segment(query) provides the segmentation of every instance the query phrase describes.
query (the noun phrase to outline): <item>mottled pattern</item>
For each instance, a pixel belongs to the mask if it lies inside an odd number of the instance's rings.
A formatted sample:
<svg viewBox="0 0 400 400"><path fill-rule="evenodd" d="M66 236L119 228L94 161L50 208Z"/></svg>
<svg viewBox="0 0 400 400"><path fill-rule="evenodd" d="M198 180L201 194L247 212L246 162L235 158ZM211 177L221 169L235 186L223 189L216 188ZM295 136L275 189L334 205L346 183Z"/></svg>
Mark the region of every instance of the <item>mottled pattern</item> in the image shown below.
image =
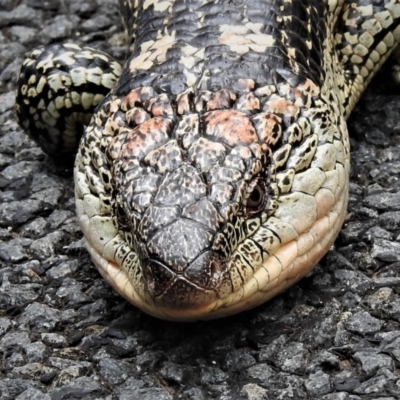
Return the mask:
<svg viewBox="0 0 400 400"><path fill-rule="evenodd" d="M129 55L118 83L97 109L82 140L75 165L77 212L92 258L102 274L113 287L134 304L150 314L169 319L215 318L256 306L284 290L306 274L332 245L346 214L349 166L349 143L345 120L369 80L400 40L400 1L376 1L366 6L360 1L239 1L235 2L165 1L157 2L149 0L142 3L125 1L121 5L129 33L132 37Z"/></svg>
<svg viewBox="0 0 400 400"><path fill-rule="evenodd" d="M239 79L253 79L259 86L276 85L287 80L290 76L298 80L308 78L319 84L324 80L322 46L326 32L325 21L322 17L326 9L326 3L319 1L295 1L291 2L269 1L191 1L187 2L175 1L150 1L142 3L130 1L123 2L128 10L134 10L132 15L126 22L126 26L133 26L131 52L117 91L121 95L126 94L132 89L142 86L151 86L158 92L165 92L177 95L189 88L214 91L226 88L241 92L243 88L238 83ZM291 49L292 53L285 50Z"/></svg>
<svg viewBox="0 0 400 400"><path fill-rule="evenodd" d="M36 48L23 63L20 74L16 102L16 112L19 123L36 142L48 153L67 163L71 160L71 154L76 152L80 137L84 131L84 125L88 125L96 107L104 98L115 84L121 73L121 65L106 54L89 48L84 48L71 44L57 45Z"/></svg>

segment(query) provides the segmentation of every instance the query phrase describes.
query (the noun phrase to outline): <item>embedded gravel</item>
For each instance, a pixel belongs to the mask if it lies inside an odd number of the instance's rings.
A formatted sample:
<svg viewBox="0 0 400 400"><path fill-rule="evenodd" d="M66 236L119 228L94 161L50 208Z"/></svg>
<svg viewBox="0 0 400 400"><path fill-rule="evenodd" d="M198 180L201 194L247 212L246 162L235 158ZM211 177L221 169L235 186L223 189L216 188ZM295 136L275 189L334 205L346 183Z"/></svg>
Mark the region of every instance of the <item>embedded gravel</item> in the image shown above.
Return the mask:
<svg viewBox="0 0 400 400"><path fill-rule="evenodd" d="M215 399L223 400L292 399L345 400L372 399L391 400L400 399L400 100L387 69L376 78L355 111L349 124L352 148L352 165L349 216L335 246L307 278L284 294L257 309L227 319L204 323L183 324L163 322L144 315L113 292L100 277L85 251L75 215L71 171L62 170L28 139L16 122L13 110L15 83L19 68L26 53L35 46L60 41L74 41L104 50L122 60L125 50L125 41L118 15L116 0L20 1L0 0L0 338L0 398L21 400L114 399L124 400Z"/></svg>

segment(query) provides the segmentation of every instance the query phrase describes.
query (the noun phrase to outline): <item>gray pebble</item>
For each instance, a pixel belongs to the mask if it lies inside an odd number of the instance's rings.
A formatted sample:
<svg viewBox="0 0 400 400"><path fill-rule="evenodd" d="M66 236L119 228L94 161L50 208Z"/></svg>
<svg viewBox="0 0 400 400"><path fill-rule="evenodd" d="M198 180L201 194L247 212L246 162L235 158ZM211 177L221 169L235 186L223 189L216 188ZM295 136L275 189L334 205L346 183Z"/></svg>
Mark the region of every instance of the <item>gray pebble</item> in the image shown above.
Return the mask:
<svg viewBox="0 0 400 400"><path fill-rule="evenodd" d="M227 356L224 363L226 369L230 370L231 371L239 371L249 367L255 364L256 364L256 360L254 358L251 354L247 354L246 352L238 350L239 351L233 351L227 355Z"/></svg>
<svg viewBox="0 0 400 400"><path fill-rule="evenodd" d="M53 230L60 228L61 226L67 219L76 217L75 216L75 214L70 211L64 210L59 210L55 209L50 215L48 219L49 225L50 223L50 228Z"/></svg>
<svg viewBox="0 0 400 400"><path fill-rule="evenodd" d="M39 380L43 375L49 374L55 372L55 370L40 363L31 363L18 367L14 367L12 370L12 375L14 375L14 377L21 377L27 379Z"/></svg>
<svg viewBox="0 0 400 400"><path fill-rule="evenodd" d="M229 375L217 367L203 367L201 371L200 378L201 383L205 385L213 385L220 384L226 381Z"/></svg>
<svg viewBox="0 0 400 400"><path fill-rule="evenodd" d="M64 234L60 231L56 231L50 233L44 237L39 239L35 240L30 247L30 250L35 257L39 260L45 260L50 257L55 255L55 246L61 242L64 238Z"/></svg>
<svg viewBox="0 0 400 400"><path fill-rule="evenodd" d="M349 400L349 394L345 392L342 392L338 393L333 393L325 395L322 398L322 400Z"/></svg>
<svg viewBox="0 0 400 400"><path fill-rule="evenodd" d="M17 350L29 343L31 342L28 332L24 331L12 331L5 334L0 341L0 347L5 350L11 351L12 350Z"/></svg>
<svg viewBox="0 0 400 400"><path fill-rule="evenodd" d="M277 366L285 372L294 373L298 374L304 372L309 355L309 354L303 343L294 342L290 343L279 351L276 355L275 362Z"/></svg>
<svg viewBox="0 0 400 400"><path fill-rule="evenodd" d="M374 226L369 229L363 234L363 237L370 241L374 241L378 239L385 239L389 240L392 239L392 234L388 231L378 226Z"/></svg>
<svg viewBox="0 0 400 400"><path fill-rule="evenodd" d="M15 101L15 93L13 92L9 92L1 94L0 95L0 113L4 113L5 111L10 110L14 107Z"/></svg>
<svg viewBox="0 0 400 400"><path fill-rule="evenodd" d="M54 330L57 325L60 321L60 312L57 310L46 305L37 302L33 302L32 304L28 305L22 314L19 320L20 324L25 325L29 329L39 332L46 332Z"/></svg>
<svg viewBox="0 0 400 400"><path fill-rule="evenodd" d="M42 17L41 12L25 5L23 3L10 11L0 11L0 27L12 24L21 24L25 25L34 24L40 24L41 18Z"/></svg>
<svg viewBox="0 0 400 400"><path fill-rule="evenodd" d="M330 389L330 380L329 375L322 371L318 371L310 375L309 378L305 382L305 386L307 390L310 395L315 396L320 396L324 394L329 393Z"/></svg>
<svg viewBox="0 0 400 400"><path fill-rule="evenodd" d="M44 393L46 389L43 385L34 381L18 378L6 378L0 380L0 392L2 396L2 399L7 400L14 400L19 395L25 391L31 388L36 389Z"/></svg>
<svg viewBox="0 0 400 400"><path fill-rule="evenodd" d="M49 23L44 26L38 34L42 41L47 44L57 39L61 39L69 37L73 32L79 22L79 17L72 15L67 16L65 15L58 15Z"/></svg>
<svg viewBox="0 0 400 400"><path fill-rule="evenodd" d="M25 364L25 360L23 356L20 352L14 351L11 356L7 359L6 366L7 369L13 369L16 367L17 367L21 366Z"/></svg>
<svg viewBox="0 0 400 400"><path fill-rule="evenodd" d="M31 302L36 300L40 297L42 288L43 287L39 284L30 283L28 284L9 285L4 288L0 289L0 306L5 308L16 307L23 307L27 304L30 304Z"/></svg>
<svg viewBox="0 0 400 400"><path fill-rule="evenodd" d="M64 336L54 333L42 333L41 336L42 341L50 347L57 348L67 347L67 342Z"/></svg>
<svg viewBox="0 0 400 400"><path fill-rule="evenodd" d="M153 369L157 363L158 363L165 358L165 354L161 351L157 351L147 350L146 351L136 357L136 364L139 368L144 369Z"/></svg>
<svg viewBox="0 0 400 400"><path fill-rule="evenodd" d="M10 28L10 33L13 40L17 41L24 44L28 44L36 39L35 38L38 29L15 25Z"/></svg>
<svg viewBox="0 0 400 400"><path fill-rule="evenodd" d="M89 377L81 377L71 381L68 385L62 386L64 387L54 389L50 393L52 400L67 400L72 398L91 399L95 396L98 398L104 393L102 389L100 384L95 380Z"/></svg>
<svg viewBox="0 0 400 400"><path fill-rule="evenodd" d="M400 299L397 295L393 300L386 302L388 303L383 304L382 308L386 315L387 315L392 319L397 321L400 322Z"/></svg>
<svg viewBox="0 0 400 400"><path fill-rule="evenodd" d="M109 18L105 15L99 15L96 17L91 19L84 22L81 27L85 30L88 31L93 31L94 29L99 30L103 30L110 27L111 23L110 18Z"/></svg>
<svg viewBox="0 0 400 400"><path fill-rule="evenodd" d="M371 316L369 313L361 311L355 314L348 320L346 325L348 330L355 332L362 335L370 334L378 332L383 326L383 322L380 320Z"/></svg>
<svg viewBox="0 0 400 400"><path fill-rule="evenodd" d="M246 399L251 400L268 400L267 390L257 385L257 384L250 383L245 385L244 385L240 393L244 395Z"/></svg>
<svg viewBox="0 0 400 400"><path fill-rule="evenodd" d="M10 330L12 326L12 322L8 319L6 318L0 317L0 337L4 335L6 332Z"/></svg>
<svg viewBox="0 0 400 400"><path fill-rule="evenodd" d="M353 358L360 363L364 372L369 376L373 375L376 372L383 367L390 369L388 370L393 370L391 357L387 356L383 354L377 354L376 351L359 351L354 354Z"/></svg>
<svg viewBox="0 0 400 400"><path fill-rule="evenodd" d="M34 161L33 162L27 161L22 161L18 163L5 168L2 173L4 177L10 180L16 180L20 178L26 177L28 175L32 175L41 170L42 166L40 162Z"/></svg>
<svg viewBox="0 0 400 400"><path fill-rule="evenodd" d="M13 44L12 45L6 44L1 44L0 42L0 50L2 57L0 60L0 70L3 70L4 67L9 64L16 59L21 59L21 58L26 50L25 49L21 44L17 42L13 42ZM6 131L13 125L12 122L7 126L6 127ZM0 23L2 22L0 16Z"/></svg>
<svg viewBox="0 0 400 400"><path fill-rule="evenodd" d="M44 209L48 210L49 209L53 209L58 206L60 200L62 196L62 192L60 189L56 188L52 187L54 188L48 188L35 193L32 196L32 198L40 200L44 205Z"/></svg>
<svg viewBox="0 0 400 400"><path fill-rule="evenodd" d="M82 369L85 373L92 365L92 363L87 361L79 361L65 358L55 357L49 357L49 364L54 367L58 369L63 370L72 367L76 367Z"/></svg>
<svg viewBox="0 0 400 400"><path fill-rule="evenodd" d="M51 397L48 395L39 390L33 388L29 388L18 396L15 400L51 400Z"/></svg>
<svg viewBox="0 0 400 400"><path fill-rule="evenodd" d="M70 306L75 307L79 306L88 302L90 298L84 293L83 289L82 284L73 279L69 278L65 278L62 283L60 287L55 294L58 298L62 299L67 302Z"/></svg>
<svg viewBox="0 0 400 400"><path fill-rule="evenodd" d="M8 60L9 62L7 66L0 72L0 82L11 82L9 81L16 82L17 80L18 74L20 67L20 66L23 61L22 54L20 56L18 52L19 51L15 52L16 57L13 59ZM6 113L0 117L0 121L7 117ZM9 111L10 113L12 112L13 114L13 111ZM1 123L3 123L3 121L0 122Z"/></svg>
<svg viewBox="0 0 400 400"><path fill-rule="evenodd" d="M76 272L78 268L78 261L76 260L68 260L68 261L60 263L60 264L51 268L46 272L46 276L51 280L53 280L63 278Z"/></svg>
<svg viewBox="0 0 400 400"><path fill-rule="evenodd" d="M352 392L360 386L360 379L356 373L357 372L353 371L344 370L339 373L333 378L332 382L332 386L338 391L343 391Z"/></svg>
<svg viewBox="0 0 400 400"><path fill-rule="evenodd" d="M2 168L8 165L12 162L12 157L5 154L0 154L0 168Z"/></svg>
<svg viewBox="0 0 400 400"><path fill-rule="evenodd" d="M29 222L21 227L20 233L26 237L35 238L37 238L43 236L47 226L48 222L45 218L41 217L39 217Z"/></svg>
<svg viewBox="0 0 400 400"><path fill-rule="evenodd" d="M145 385L145 383L132 377L128 377L120 386L116 391L117 397L118 395L118 400L130 400L136 396L138 399L139 393L139 389L143 388Z"/></svg>
<svg viewBox="0 0 400 400"><path fill-rule="evenodd" d="M170 382L174 384L183 384L186 380L187 375L189 371L188 372L188 367L185 371L182 367L175 363L171 362L164 362L162 367L160 371L161 376L168 382Z"/></svg>
<svg viewBox="0 0 400 400"><path fill-rule="evenodd" d="M0 240L0 260L14 262L20 262L28 259L28 255L25 249L19 244L17 240L13 240L5 242Z"/></svg>
<svg viewBox="0 0 400 400"><path fill-rule="evenodd" d="M16 201L11 201L13 202L3 204L0 210L0 226L6 227L15 225L17 226L21 225L34 218L36 214L40 213L43 209L43 203L39 201L35 200L27 199L28 200Z"/></svg>
<svg viewBox="0 0 400 400"><path fill-rule="evenodd" d="M375 239L373 245L371 253L372 257L382 261L391 262L396 262L400 261L400 243L383 239Z"/></svg>
<svg viewBox="0 0 400 400"><path fill-rule="evenodd" d="M183 391L184 397L185 395L188 400L206 400L206 398L203 393L201 389L196 387L191 388L185 389L184 393Z"/></svg>
<svg viewBox="0 0 400 400"><path fill-rule="evenodd" d="M387 302L392 295L393 294L393 290L389 288L385 287L383 287L374 292L365 299L365 303L373 310L381 307L382 303Z"/></svg>
<svg viewBox="0 0 400 400"><path fill-rule="evenodd" d="M40 363L44 361L47 357L48 355L47 347L43 342L37 341L38 342L29 343L23 346L24 353L28 362L30 363L34 363L36 362Z"/></svg>
<svg viewBox="0 0 400 400"><path fill-rule="evenodd" d="M322 369L337 370L340 368L340 359L337 355L325 350L323 350L315 356L307 367L307 371L314 372L314 373Z"/></svg>
<svg viewBox="0 0 400 400"><path fill-rule="evenodd" d="M369 282L370 280L366 275L359 271L354 271L342 269L339 269L334 272L334 277L336 278L336 282L341 285L352 287L356 287L360 284Z"/></svg>
<svg viewBox="0 0 400 400"><path fill-rule="evenodd" d="M98 365L100 374L103 380L104 380L110 384L119 384L125 381L132 373L131 369L124 363L120 361L115 360L111 358L105 358L100 361Z"/></svg>
<svg viewBox="0 0 400 400"><path fill-rule="evenodd" d="M373 394L380 394L384 392L386 386L388 386L392 383L384 376L380 375L372 378L360 384L358 388L354 390L354 393L362 395Z"/></svg>
<svg viewBox="0 0 400 400"><path fill-rule="evenodd" d="M12 129L12 123L9 127L11 132L7 132L1 139L1 145L3 149L3 152L8 153L12 153L13 155L19 151L28 147L32 147L33 141L20 129L16 131Z"/></svg>
<svg viewBox="0 0 400 400"><path fill-rule="evenodd" d="M247 369L247 375L252 379L258 380L261 384L268 385L269 380L274 376L274 372L272 368L267 364L266 363L262 363L253 366Z"/></svg>
<svg viewBox="0 0 400 400"><path fill-rule="evenodd" d="M390 212L385 212L380 215L379 218L379 222L382 227L383 228L392 231L396 229L400 226L400 211L388 211Z"/></svg>
<svg viewBox="0 0 400 400"><path fill-rule="evenodd" d="M138 399L145 400L173 400L173 398L166 390L158 388L143 388L138 390Z"/></svg>
<svg viewBox="0 0 400 400"><path fill-rule="evenodd" d="M400 192L392 193L383 191L378 193L372 194L364 199L364 202L366 205L379 210L384 210L399 211L400 207Z"/></svg>

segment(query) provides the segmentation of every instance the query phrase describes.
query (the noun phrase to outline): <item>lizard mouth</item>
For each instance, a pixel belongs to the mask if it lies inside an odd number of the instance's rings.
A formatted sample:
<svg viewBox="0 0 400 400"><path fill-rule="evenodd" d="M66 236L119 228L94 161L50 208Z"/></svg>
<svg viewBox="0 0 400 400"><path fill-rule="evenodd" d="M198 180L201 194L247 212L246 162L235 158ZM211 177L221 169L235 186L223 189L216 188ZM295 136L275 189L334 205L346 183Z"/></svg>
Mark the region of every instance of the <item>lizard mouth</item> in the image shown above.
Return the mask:
<svg viewBox="0 0 400 400"><path fill-rule="evenodd" d="M212 296L208 297L208 302L203 296L199 302L190 302L185 306L176 307L176 304L163 304L159 301L154 301L143 287L134 286L128 274L119 266L115 260L107 260L86 238L86 245L94 263L105 280L123 297L146 313L161 319L175 321L187 321L206 320L229 316L257 306L274 297L294 284L307 274L331 247L343 223L346 214L347 204L347 188L343 189L341 198L328 213L317 220L307 231L302 233L296 238L279 247L275 253L267 257L262 267L258 269L245 285L222 299ZM180 282L175 289L179 289Z"/></svg>

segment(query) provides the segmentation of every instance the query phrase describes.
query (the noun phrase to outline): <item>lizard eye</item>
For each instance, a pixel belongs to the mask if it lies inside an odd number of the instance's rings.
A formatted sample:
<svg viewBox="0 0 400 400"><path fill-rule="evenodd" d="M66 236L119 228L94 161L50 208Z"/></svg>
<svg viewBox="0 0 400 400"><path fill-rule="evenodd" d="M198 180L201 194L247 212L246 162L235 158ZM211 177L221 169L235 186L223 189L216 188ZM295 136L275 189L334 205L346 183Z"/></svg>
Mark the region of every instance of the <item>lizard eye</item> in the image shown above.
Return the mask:
<svg viewBox="0 0 400 400"><path fill-rule="evenodd" d="M252 189L248 198L247 199L246 204L246 208L249 213L253 214L259 212L264 206L266 198L266 194L264 188L264 186L259 182L257 182Z"/></svg>

